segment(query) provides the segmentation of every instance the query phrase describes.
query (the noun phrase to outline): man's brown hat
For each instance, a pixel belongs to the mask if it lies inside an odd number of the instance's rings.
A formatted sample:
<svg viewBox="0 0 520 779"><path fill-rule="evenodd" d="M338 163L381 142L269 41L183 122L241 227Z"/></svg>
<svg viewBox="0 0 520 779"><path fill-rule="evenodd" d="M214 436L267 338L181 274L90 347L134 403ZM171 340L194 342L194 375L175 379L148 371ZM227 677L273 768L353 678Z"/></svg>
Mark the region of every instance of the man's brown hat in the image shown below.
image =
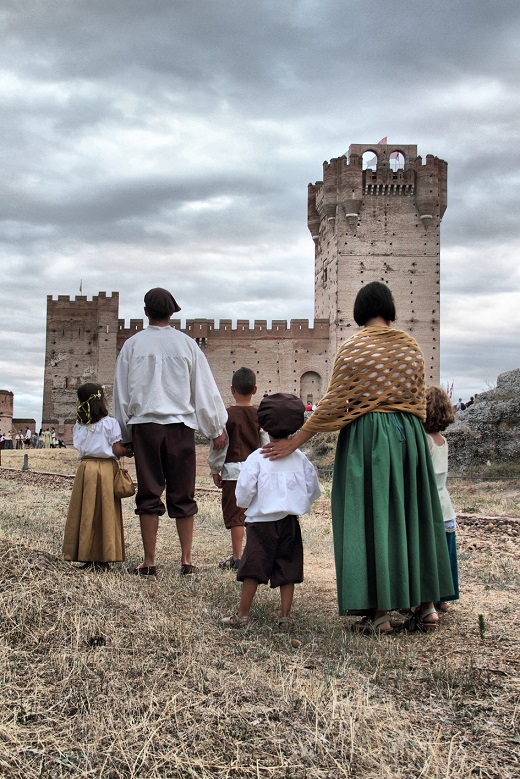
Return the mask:
<svg viewBox="0 0 520 779"><path fill-rule="evenodd" d="M165 318L181 310L174 298L169 291L163 288L153 288L147 292L144 298L144 301L146 308L159 315L164 315Z"/></svg>

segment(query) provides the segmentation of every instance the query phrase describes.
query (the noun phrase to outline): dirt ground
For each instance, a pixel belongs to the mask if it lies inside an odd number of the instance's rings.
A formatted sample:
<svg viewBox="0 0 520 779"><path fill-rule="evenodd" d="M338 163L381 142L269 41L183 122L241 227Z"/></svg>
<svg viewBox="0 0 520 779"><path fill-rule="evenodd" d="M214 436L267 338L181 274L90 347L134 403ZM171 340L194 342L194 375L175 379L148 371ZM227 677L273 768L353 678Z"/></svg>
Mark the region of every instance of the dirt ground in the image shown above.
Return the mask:
<svg viewBox="0 0 520 779"><path fill-rule="evenodd" d="M160 573L156 581L136 581L119 565L109 574L83 574L61 559L61 543L75 454L52 453L54 461L29 453L30 472L22 472L20 459L0 469L0 657L3 691L0 707L0 775L8 777L104 776L114 778L210 777L304 779L344 777L516 779L520 774L519 694L520 484L513 481L496 483L454 482L450 485L459 520L457 537L462 595L432 634L396 633L391 636L357 636L348 629L354 619L337 617L328 484L323 483L324 495L301 522L305 548L305 582L297 588L294 607L295 627L289 635L276 629L277 593L263 587L258 593L252 624L246 631L224 631L218 620L235 609L240 589L232 574L219 571L216 563L229 552L229 538L222 526L218 492L212 488L202 448L198 460L197 498L199 503L194 552L201 573L188 582L178 576L178 545L173 524L162 521L159 536ZM141 544L131 499L123 502L128 563L140 561ZM61 468L63 475L44 475L36 470L36 461L42 470ZM391 615L397 627L404 615Z"/></svg>

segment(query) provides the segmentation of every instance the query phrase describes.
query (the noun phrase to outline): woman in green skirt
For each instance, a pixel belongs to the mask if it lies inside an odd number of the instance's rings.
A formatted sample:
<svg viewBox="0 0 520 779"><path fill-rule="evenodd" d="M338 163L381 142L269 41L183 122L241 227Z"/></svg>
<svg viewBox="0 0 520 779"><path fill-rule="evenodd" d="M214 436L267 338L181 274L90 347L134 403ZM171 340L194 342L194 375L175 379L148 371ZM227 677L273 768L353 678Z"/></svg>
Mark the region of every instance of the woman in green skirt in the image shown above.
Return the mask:
<svg viewBox="0 0 520 779"><path fill-rule="evenodd" d="M439 619L433 604L453 589L442 514L429 450L422 423L425 419L424 357L416 341L408 334L391 326L395 319L395 305L389 288L381 282L370 282L359 291L354 306L354 319L361 329L342 345L336 357L329 388L312 415L293 439L268 443L262 450L271 460L285 457L317 433L340 430L334 468L331 503L339 612L343 614L361 614L365 617L353 626L362 631L392 632L389 611L416 607L414 623L425 629L435 628Z"/></svg>

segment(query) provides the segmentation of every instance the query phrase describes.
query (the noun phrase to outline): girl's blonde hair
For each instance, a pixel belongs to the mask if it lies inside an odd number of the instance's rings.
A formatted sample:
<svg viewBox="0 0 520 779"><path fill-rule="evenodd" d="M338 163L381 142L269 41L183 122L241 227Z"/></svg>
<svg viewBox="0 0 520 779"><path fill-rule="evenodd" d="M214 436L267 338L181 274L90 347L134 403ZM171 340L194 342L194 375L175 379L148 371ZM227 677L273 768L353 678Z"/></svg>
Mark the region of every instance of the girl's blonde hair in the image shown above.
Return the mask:
<svg viewBox="0 0 520 779"><path fill-rule="evenodd" d="M425 428L428 433L436 433L445 430L455 419L455 413L451 402L445 390L437 386L427 387L426 394L426 417Z"/></svg>

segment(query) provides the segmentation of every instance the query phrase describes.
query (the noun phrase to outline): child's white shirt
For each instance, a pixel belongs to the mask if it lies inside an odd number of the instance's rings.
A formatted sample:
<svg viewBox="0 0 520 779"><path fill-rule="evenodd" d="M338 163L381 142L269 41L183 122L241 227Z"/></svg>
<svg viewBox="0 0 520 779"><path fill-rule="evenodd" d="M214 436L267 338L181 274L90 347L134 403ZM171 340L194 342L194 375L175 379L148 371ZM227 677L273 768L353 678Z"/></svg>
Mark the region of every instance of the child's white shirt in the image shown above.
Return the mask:
<svg viewBox="0 0 520 779"><path fill-rule="evenodd" d="M457 526L456 519L456 514L446 485L448 470L448 444L445 438L441 436L443 439L443 445L437 445L431 436L427 434L428 443L432 459L436 482L445 525L446 532L451 532L455 531Z"/></svg>
<svg viewBox="0 0 520 779"><path fill-rule="evenodd" d="M115 418L107 416L95 423L90 425L81 424L76 422L73 432L73 446L78 450L78 459L82 459L86 457L101 458L110 458L117 459L113 452L112 448L113 444L122 441L122 435L119 422Z"/></svg>
<svg viewBox="0 0 520 779"><path fill-rule="evenodd" d="M260 448L249 456L243 465L237 480L236 493L236 504L245 509L247 523L276 521L288 515L300 515L308 513L313 502L322 494L315 469L303 453L297 450L287 457L272 461L262 455Z"/></svg>

